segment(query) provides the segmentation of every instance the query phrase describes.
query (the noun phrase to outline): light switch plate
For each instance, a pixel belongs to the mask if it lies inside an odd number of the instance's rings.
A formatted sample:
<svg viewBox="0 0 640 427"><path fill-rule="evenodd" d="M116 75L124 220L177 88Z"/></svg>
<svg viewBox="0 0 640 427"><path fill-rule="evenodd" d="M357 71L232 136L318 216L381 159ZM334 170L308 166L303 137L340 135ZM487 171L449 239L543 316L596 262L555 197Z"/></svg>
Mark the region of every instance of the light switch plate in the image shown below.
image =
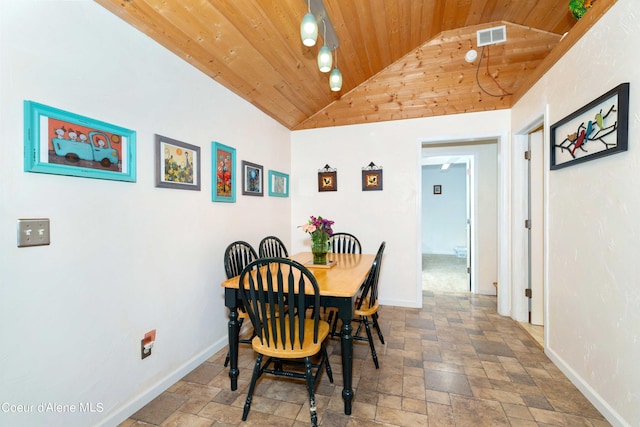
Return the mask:
<svg viewBox="0 0 640 427"><path fill-rule="evenodd" d="M17 219L17 243L18 247L23 247L43 245L50 245L50 222L48 218L41 218L39 219Z"/></svg>

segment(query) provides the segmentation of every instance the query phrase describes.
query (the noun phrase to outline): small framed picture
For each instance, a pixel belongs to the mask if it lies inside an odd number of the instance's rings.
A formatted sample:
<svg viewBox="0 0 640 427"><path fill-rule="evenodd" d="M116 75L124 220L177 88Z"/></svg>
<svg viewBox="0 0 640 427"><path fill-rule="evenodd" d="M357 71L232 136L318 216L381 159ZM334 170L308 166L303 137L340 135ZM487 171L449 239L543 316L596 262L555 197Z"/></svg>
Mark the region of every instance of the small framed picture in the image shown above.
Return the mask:
<svg viewBox="0 0 640 427"><path fill-rule="evenodd" d="M287 174L271 170L268 171L268 176L269 196L280 197L288 197L289 193L289 175Z"/></svg>
<svg viewBox="0 0 640 427"><path fill-rule="evenodd" d="M377 170L362 170L362 191L368 191L383 190L383 181L382 168Z"/></svg>
<svg viewBox="0 0 640 427"><path fill-rule="evenodd" d="M434 185L433 188L433 194L439 195L442 194L442 186L440 185Z"/></svg>
<svg viewBox="0 0 640 427"><path fill-rule="evenodd" d="M41 104L31 101L24 101L24 171L131 182L136 182L136 132L131 130Z"/></svg>
<svg viewBox="0 0 640 427"><path fill-rule="evenodd" d="M329 191L337 191L337 174L336 170L331 172L318 172L318 191L322 192Z"/></svg>
<svg viewBox="0 0 640 427"><path fill-rule="evenodd" d="M156 163L156 187L160 187L200 191L201 187L200 178L200 147L192 145L159 135L155 135Z"/></svg>
<svg viewBox="0 0 640 427"><path fill-rule="evenodd" d="M263 166L246 161L242 161L243 195L258 196L263 196Z"/></svg>
<svg viewBox="0 0 640 427"><path fill-rule="evenodd" d="M232 203L236 201L236 149L231 147L214 141L212 144L212 202L230 202Z"/></svg>

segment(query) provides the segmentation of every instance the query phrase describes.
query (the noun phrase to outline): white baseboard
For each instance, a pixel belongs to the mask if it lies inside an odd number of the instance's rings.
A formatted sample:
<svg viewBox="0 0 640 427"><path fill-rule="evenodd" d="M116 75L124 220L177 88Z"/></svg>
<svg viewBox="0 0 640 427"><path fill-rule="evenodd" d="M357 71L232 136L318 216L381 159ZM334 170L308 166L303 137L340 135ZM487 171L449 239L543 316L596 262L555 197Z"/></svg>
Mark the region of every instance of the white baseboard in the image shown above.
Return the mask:
<svg viewBox="0 0 640 427"><path fill-rule="evenodd" d="M379 304L381 305L392 306L402 307L415 308L422 308L421 301L420 299L420 304L416 303L416 301L398 300L396 300L379 298Z"/></svg>
<svg viewBox="0 0 640 427"><path fill-rule="evenodd" d="M209 346L189 360L177 369L162 379L149 389L126 403L106 418L101 421L96 425L106 427L117 426L177 382L194 369L203 363L221 349L229 343L226 336L224 338Z"/></svg>
<svg viewBox="0 0 640 427"><path fill-rule="evenodd" d="M553 350L546 347L545 349L545 353L549 358L568 378L600 412L613 426L626 427L631 427L631 425L622 418L602 397L567 364Z"/></svg>

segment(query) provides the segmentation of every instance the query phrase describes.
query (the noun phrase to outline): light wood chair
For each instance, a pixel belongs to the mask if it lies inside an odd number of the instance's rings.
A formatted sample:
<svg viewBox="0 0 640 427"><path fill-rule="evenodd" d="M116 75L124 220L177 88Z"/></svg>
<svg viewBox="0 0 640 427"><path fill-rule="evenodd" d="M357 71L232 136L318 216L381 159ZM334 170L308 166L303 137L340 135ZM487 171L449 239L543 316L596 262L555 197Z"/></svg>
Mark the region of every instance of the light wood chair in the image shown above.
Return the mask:
<svg viewBox="0 0 640 427"><path fill-rule="evenodd" d="M355 301L353 322L358 323L358 327L353 335L353 340L366 341L369 343L374 363L378 370L379 364L375 347L371 331L371 326L375 327L378 337L382 344L386 344L378 323L378 283L383 253L387 243L383 241L379 248L366 279L360 289ZM337 316L333 317L331 312L328 320L332 326L330 336L335 337L339 337L341 333L337 330L338 320ZM367 336L359 336L363 326Z"/></svg>
<svg viewBox="0 0 640 427"><path fill-rule="evenodd" d="M360 254L362 253L361 244L355 235L345 232L336 232L331 235L329 242L332 253L343 253ZM332 326L331 336L336 336L335 331L337 326L338 318L337 313L338 315L337 309L333 308L323 308L323 315Z"/></svg>
<svg viewBox="0 0 640 427"><path fill-rule="evenodd" d="M241 420L246 421L250 408L257 381L265 373L280 376L305 380L309 397L311 424L317 426L317 415L314 391L324 367L331 383L333 380L332 373L324 341L329 333L329 324L319 318L318 311L311 309L320 305L319 288L316 279L308 269L296 261L280 258L261 258L249 264L242 272L239 279L239 294L254 328L255 336L252 340L252 347L257 355ZM320 355L319 361L312 363L312 357Z"/></svg>
<svg viewBox="0 0 640 427"><path fill-rule="evenodd" d="M360 294L356 299L353 321L358 323L358 327L353 336L354 340L368 341L370 346L372 356L376 369L379 369L379 364L370 326L374 326L377 332L378 337L382 344L385 344L378 321L378 310L379 306L378 299L378 284L383 252L386 246L386 242L382 242L377 253L367 278L361 290ZM360 332L363 326L366 332L366 337L360 336Z"/></svg>

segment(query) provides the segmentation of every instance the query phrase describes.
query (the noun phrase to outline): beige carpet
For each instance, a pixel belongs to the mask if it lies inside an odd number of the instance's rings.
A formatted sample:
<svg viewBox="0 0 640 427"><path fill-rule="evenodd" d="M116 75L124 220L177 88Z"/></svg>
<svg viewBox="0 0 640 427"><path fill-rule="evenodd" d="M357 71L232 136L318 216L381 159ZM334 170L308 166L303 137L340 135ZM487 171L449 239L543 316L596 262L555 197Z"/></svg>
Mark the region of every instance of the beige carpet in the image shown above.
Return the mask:
<svg viewBox="0 0 640 427"><path fill-rule="evenodd" d="M422 254L422 290L458 292L468 292L470 289L469 274L467 273L466 258L459 258L454 255L446 255Z"/></svg>

